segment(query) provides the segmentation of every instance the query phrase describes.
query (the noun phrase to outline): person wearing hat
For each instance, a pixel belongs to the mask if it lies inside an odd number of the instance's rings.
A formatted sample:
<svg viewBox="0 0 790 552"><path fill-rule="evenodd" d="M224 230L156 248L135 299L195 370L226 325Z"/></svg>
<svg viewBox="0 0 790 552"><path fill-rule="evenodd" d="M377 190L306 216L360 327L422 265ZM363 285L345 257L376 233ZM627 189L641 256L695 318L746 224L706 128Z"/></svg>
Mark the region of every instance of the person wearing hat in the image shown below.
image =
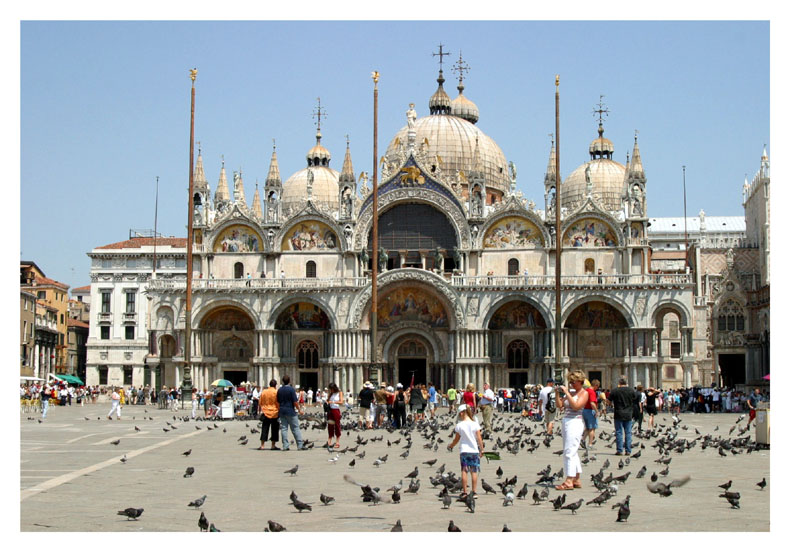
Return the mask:
<svg viewBox="0 0 790 552"><path fill-rule="evenodd" d="M374 396L372 384L368 381L363 384L363 389L358 393L359 409L359 421L358 425L360 429L372 429L372 424L369 418L369 413Z"/></svg>
<svg viewBox="0 0 790 552"><path fill-rule="evenodd" d="M378 390L374 392L375 405L374 426L376 428L382 427L386 418L387 420L387 402L390 394L387 390L386 382L381 382Z"/></svg>
<svg viewBox="0 0 790 552"><path fill-rule="evenodd" d="M540 392L539 397L540 413L543 418L543 423L546 427L546 433L551 436L553 432L553 426L556 410L556 405L554 393L554 378L547 378L546 385Z"/></svg>
<svg viewBox="0 0 790 552"><path fill-rule="evenodd" d="M406 409L407 399L403 384L401 383L397 383L394 395L395 395L393 403L393 423L395 428L400 429L404 427L406 423Z"/></svg>
<svg viewBox="0 0 790 552"><path fill-rule="evenodd" d="M458 409L458 415L459 421L454 430L454 439L448 446L448 451L452 451L456 444L461 443L459 449L460 454L462 489L461 499L465 499L467 495L467 474L471 472L471 491L474 497L477 498L476 488L480 466L480 459L484 453L484 446L481 433L481 426L470 414L470 410L466 404L461 404Z"/></svg>

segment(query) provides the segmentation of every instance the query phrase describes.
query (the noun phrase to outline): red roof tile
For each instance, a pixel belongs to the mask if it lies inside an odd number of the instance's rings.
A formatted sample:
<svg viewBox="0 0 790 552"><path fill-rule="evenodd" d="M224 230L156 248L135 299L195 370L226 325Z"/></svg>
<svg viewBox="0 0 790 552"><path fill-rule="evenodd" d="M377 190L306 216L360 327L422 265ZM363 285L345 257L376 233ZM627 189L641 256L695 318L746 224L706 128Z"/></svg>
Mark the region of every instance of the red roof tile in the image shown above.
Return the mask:
<svg viewBox="0 0 790 552"><path fill-rule="evenodd" d="M186 238L179 238L171 237L167 238L163 237L157 238L139 238L139 237L98 247L95 249L126 249L139 248L145 246L153 246L155 240L157 247L163 247L186 248Z"/></svg>
<svg viewBox="0 0 790 552"><path fill-rule="evenodd" d="M67 324L70 327L74 327L89 328L89 324L85 322L81 321L77 319L69 318Z"/></svg>
<svg viewBox="0 0 790 552"><path fill-rule="evenodd" d="M43 276L37 276L34 281L35 287L42 286L55 286L67 290L69 289L69 285Z"/></svg>
<svg viewBox="0 0 790 552"><path fill-rule="evenodd" d="M72 293L85 292L90 292L92 286L88 285L87 286L83 286L74 288L71 289Z"/></svg>

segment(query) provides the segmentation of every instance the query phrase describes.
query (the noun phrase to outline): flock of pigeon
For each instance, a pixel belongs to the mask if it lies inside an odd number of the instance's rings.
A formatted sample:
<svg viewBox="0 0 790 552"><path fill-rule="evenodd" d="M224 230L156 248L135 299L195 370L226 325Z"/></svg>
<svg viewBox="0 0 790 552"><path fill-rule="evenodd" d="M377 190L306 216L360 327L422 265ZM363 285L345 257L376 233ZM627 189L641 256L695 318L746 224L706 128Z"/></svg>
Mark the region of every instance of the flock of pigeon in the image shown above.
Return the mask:
<svg viewBox="0 0 790 552"><path fill-rule="evenodd" d="M530 498L533 506L551 505L554 511L566 510L575 516L591 505L600 508L611 501L611 510L618 510L612 522L626 523L631 515L632 495L623 492L627 485L636 485L635 479L644 479L647 490L659 500L683 493L680 489L692 479L689 473L669 478L671 460L694 449L700 452L712 447L723 457L751 453L761 448L741 425L742 415L725 435L718 427L707 435L694 428L694 432L676 416L666 418L653 429L634 436L633 455L618 457L616 465L611 465L615 431L600 429L594 450L581 449L580 454L584 467L585 492L594 488L595 497L568 501L568 493L555 491L554 486L564 478L561 462L562 437L556 429L554 435L546 435L543 426L514 415L497 417L485 448L500 455L510 454L525 457L519 464L525 467L536 464L535 454L542 448L553 449L560 469L554 470L550 463L536 472L532 469L520 475L506 476L501 464L493 472L493 464L483 464L478 494L499 496L505 509ZM457 454L449 454L437 468L438 457L422 462L407 473L401 466L410 465L407 460L420 439L422 448L429 456L439 451L440 445L451 440L456 418L446 413L399 430L394 429L359 431L350 413L344 413L340 424L347 440L357 434L352 446L327 449L328 463L343 466L336 479L360 488L360 500L370 506L401 503L402 495L428 492L435 497L438 509L449 510L460 507L459 513L475 514L479 496L474 493L462 493L461 477L449 467L458 465ZM199 531L219 531L201 509L208 498L204 495L188 503L186 507L201 511L197 523ZM741 494L732 488L733 482L729 481L711 490L727 501L733 509L740 509ZM363 461L382 471L373 481L361 482L353 474ZM319 416L300 416L303 431L320 430L325 436L325 423ZM313 512L313 503L300 499L292 489L289 499L294 511L300 514ZM143 514L144 508L129 507L117 512L129 520L138 520ZM209 422L205 429L226 432L242 426L237 421L221 425ZM288 530L283 524L269 519L262 531L279 532ZM322 492L318 500L324 508L337 505L336 499ZM380 482L392 475L393 468L402 475L398 482L390 485ZM299 477L299 464L281 473L284 478ZM247 421L244 428L252 435L259 433L254 421ZM390 525L393 532L405 531L401 519ZM458 532L463 530L450 519L446 531ZM195 472L194 466L187 466L182 477L191 478ZM762 491L768 485L764 477L754 485ZM240 445L249 444L246 432L237 440ZM597 456L605 449L611 449L602 463ZM493 499L484 498L486 511L491 511ZM385 438L387 453L377 456L373 449L382 450ZM178 429L177 425L167 422L166 432ZM315 448L315 441L305 440L305 448ZM655 457L649 462L659 465L650 470L647 456ZM430 488L421 485L421 477L427 479ZM187 458L193 453L190 449L180 454ZM632 469L642 464L631 480ZM501 531L512 531L505 522ZM188 418L179 419L174 417L173 421L189 422ZM641 503L640 507L650 510L650 504ZM498 480L491 486L491 474ZM513 521L524 518L512 515ZM111 442L118 447L120 439ZM366 457L369 450L374 459Z"/></svg>

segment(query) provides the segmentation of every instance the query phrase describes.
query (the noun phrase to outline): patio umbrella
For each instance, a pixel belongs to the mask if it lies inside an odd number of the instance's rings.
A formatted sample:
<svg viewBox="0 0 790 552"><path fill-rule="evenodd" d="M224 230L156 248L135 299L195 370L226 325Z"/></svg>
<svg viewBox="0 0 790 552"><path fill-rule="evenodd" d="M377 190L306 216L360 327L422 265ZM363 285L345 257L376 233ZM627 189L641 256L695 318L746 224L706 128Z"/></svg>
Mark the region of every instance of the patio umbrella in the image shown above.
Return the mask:
<svg viewBox="0 0 790 552"><path fill-rule="evenodd" d="M768 374L762 377L764 378L761 379L770 380L770 374Z"/></svg>
<svg viewBox="0 0 790 552"><path fill-rule="evenodd" d="M211 386L216 387L234 387L233 383L225 379L218 379L211 383Z"/></svg>

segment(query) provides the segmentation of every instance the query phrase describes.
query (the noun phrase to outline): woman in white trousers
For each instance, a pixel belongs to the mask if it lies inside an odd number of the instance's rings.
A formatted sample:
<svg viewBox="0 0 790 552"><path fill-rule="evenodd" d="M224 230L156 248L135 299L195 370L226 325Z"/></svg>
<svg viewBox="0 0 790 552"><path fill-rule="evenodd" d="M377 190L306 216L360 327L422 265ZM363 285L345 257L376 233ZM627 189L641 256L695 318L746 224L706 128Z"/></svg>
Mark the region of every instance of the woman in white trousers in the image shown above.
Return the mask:
<svg viewBox="0 0 790 552"><path fill-rule="evenodd" d="M580 371L574 371L567 376L570 388L563 386L557 386L557 393L562 402L564 413L562 421L563 433L564 466L565 480L562 484L555 486L556 490L565 491L581 487L580 475L582 470L578 450L581 443L585 427L583 419L583 409L588 400L588 391L582 388L586 376Z"/></svg>
<svg viewBox="0 0 790 552"><path fill-rule="evenodd" d="M111 395L111 409L108 415L108 419L112 419L113 412L117 412L117 419L119 420L121 419L121 415L120 394L114 389Z"/></svg>

